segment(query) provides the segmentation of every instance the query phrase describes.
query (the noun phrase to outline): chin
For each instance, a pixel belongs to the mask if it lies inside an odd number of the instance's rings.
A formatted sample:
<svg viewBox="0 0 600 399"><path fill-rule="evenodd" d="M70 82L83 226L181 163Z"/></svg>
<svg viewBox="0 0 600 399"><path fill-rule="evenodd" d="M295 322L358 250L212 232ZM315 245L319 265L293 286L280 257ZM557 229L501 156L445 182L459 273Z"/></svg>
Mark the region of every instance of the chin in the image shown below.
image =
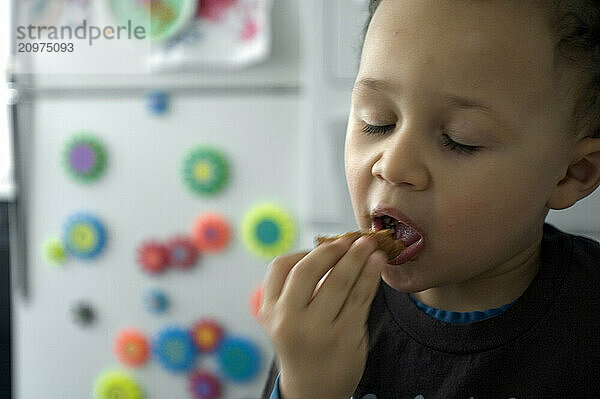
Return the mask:
<svg viewBox="0 0 600 399"><path fill-rule="evenodd" d="M398 266L392 266L388 265L383 271L381 277L384 282L389 286L397 291L407 293L413 293L422 291L432 287L431 286L414 280L409 278L406 273L398 273L399 270L397 270Z"/></svg>

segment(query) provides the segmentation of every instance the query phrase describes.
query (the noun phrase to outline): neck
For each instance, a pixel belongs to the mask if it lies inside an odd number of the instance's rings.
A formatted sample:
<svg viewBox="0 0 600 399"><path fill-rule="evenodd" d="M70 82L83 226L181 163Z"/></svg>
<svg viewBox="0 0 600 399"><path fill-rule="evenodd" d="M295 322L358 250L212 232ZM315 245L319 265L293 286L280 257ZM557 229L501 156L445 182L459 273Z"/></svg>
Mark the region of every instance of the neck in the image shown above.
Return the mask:
<svg viewBox="0 0 600 399"><path fill-rule="evenodd" d="M532 245L504 264L492 270L461 283L433 288L413 294L416 299L425 304L438 309L461 312L480 311L500 307L513 301L522 295L535 277L540 265L540 242L536 241Z"/></svg>

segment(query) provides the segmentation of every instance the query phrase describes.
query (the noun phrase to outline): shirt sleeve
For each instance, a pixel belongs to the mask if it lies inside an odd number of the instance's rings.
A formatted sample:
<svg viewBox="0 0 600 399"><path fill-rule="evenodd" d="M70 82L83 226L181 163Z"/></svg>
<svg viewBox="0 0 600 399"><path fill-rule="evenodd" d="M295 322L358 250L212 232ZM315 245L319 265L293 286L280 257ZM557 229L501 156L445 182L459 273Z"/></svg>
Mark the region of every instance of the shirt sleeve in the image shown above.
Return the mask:
<svg viewBox="0 0 600 399"><path fill-rule="evenodd" d="M275 381L274 388L269 399L282 399L279 392L279 373Z"/></svg>
<svg viewBox="0 0 600 399"><path fill-rule="evenodd" d="M268 377L263 390L261 397L261 399L282 399L279 393L279 372L278 367L274 358L272 362Z"/></svg>

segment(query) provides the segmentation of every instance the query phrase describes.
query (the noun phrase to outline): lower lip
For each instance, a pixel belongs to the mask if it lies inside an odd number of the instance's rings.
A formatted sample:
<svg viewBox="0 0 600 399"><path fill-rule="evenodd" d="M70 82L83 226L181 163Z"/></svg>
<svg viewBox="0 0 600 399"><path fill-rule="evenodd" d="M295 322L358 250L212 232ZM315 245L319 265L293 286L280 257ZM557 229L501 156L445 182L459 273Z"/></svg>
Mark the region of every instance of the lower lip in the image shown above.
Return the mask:
<svg viewBox="0 0 600 399"><path fill-rule="evenodd" d="M400 265L405 263L412 259L424 246L424 242L423 237L416 242L412 244L402 251L402 253L392 260L387 262L390 265Z"/></svg>

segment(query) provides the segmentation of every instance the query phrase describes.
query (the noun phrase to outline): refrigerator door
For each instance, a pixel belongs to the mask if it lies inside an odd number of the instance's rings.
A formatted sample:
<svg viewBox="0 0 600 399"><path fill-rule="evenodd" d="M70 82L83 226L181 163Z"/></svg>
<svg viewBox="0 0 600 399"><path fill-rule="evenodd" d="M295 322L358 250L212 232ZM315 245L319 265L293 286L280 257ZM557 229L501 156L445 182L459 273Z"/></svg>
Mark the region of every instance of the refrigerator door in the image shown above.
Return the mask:
<svg viewBox="0 0 600 399"><path fill-rule="evenodd" d="M298 97L296 92L256 94L252 91L207 96L202 90L173 95L170 113L160 118L148 116L143 92L130 91L107 97L88 95L51 96L40 94L31 100L33 126L22 142L27 168L28 261L29 297L15 296L14 341L16 398L90 398L95 380L102 371L115 367L129 371L143 388L147 398L189 398L187 374L172 373L162 368L153 353L148 364L138 369L129 368L119 363L113 351L116 334L125 328L135 327L153 341L161 329L171 325L190 326L199 319L209 317L219 321L228 334L246 337L259 347L262 364L257 377L242 385L223 379L223 398L258 398L273 355L268 338L249 310L249 297L262 280L268 262L252 256L241 242L239 225L247 211L257 203L273 200L287 207L294 216L299 201L298 176L299 164L297 119ZM177 234L187 234L198 215L216 210L229 221L232 231L231 245L222 253L201 255L197 265L189 270L169 270L158 277L144 273L136 261L139 244L150 239L162 240ZM43 259L41 249L46 239L53 235L62 236L65 220L76 211L92 212L106 225L106 248L96 261L82 261L71 258L61 267L50 266ZM226 154L231 167L230 181L224 192L214 197L198 197L184 185L181 175L182 160L189 149L200 144L212 144ZM97 183L90 185L74 182L64 170L62 152L71 135L82 130L94 133L103 141L109 155L106 173ZM143 294L151 287L160 287L170 298L171 307L165 315L154 316L143 308ZM91 325L83 326L73 323L73 307L82 301L90 305L97 317ZM216 356L202 354L195 365L219 373Z"/></svg>
<svg viewBox="0 0 600 399"><path fill-rule="evenodd" d="M13 329L14 387L16 399L90 397L99 374L114 368L127 371L141 386L147 398L189 398L188 373L176 374L162 368L154 352L146 365L136 369L121 364L113 351L117 334L126 328L136 328L153 342L167 326L189 327L202 318L217 320L229 335L247 338L259 348L261 363L258 375L244 384L224 377L216 354L199 354L193 368L210 370L222 378L222 399L247 399L259 397L273 353L268 338L250 312L249 299L265 274L268 261L254 257L242 243L240 225L249 209L260 202L275 201L288 209L301 231L301 220L296 211L301 197L298 174L301 168L298 117L301 100L299 93L299 0L277 0L272 8L273 39L271 57L262 64L233 72L226 71L163 73L69 73L69 65L63 65L65 73L27 74L22 62L17 77L21 94L19 106L19 166L23 215L19 220L24 236L17 249L24 252L16 261ZM232 236L230 244L223 253L201 255L195 267L185 271L169 270L158 277L144 272L138 263L138 250L143 243L188 234L197 216L216 211L229 221ZM106 248L96 261L70 259L61 267L50 266L41 252L49 237L64 237L65 222L76 212L91 212L106 226ZM232 174L225 192L213 197L198 197L183 184L182 161L191 148L205 143L219 148L228 158ZM78 132L92 133L102 141L108 152L106 172L95 184L82 184L71 179L65 169L64 152L67 142ZM82 1L34 0L18 2L19 7L47 4L92 4L91 22L101 25L113 23L105 9L108 1ZM145 292L158 287L168 295L171 308L161 316L150 314L144 307ZM151 89L162 89L171 95L168 113L158 116L148 112L148 95ZM111 52L108 63L134 64L143 61L136 46ZM74 309L84 303L94 315L91 325L75 324ZM80 57L75 69L81 72L93 58Z"/></svg>

